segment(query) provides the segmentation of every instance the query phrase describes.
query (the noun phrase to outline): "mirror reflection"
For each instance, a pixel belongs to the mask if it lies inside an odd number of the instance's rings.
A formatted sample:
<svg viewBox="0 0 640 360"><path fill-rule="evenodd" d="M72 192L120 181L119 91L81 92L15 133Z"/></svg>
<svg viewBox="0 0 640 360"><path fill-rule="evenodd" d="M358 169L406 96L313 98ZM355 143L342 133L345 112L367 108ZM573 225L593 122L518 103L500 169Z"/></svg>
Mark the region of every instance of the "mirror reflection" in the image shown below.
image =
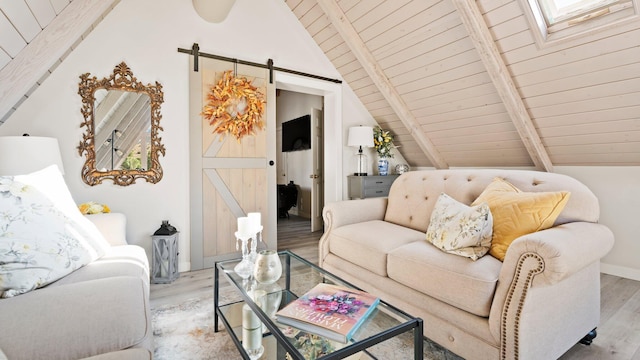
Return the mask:
<svg viewBox="0 0 640 360"><path fill-rule="evenodd" d="M150 99L147 93L138 93L119 90L110 90L100 89L95 92L95 115L96 169L101 172L112 170L139 170L144 171L150 168L150 134L151 126Z"/></svg>
<svg viewBox="0 0 640 360"><path fill-rule="evenodd" d="M83 104L81 110L84 117L81 127L85 127L86 131L78 148L80 155L85 155L86 160L82 170L82 180L91 186L99 184L108 178L118 185L125 186L135 183L140 177L153 184L161 180L163 175L158 156L166 154L159 133L162 129L160 125L161 114L160 107L163 101L162 85L158 83L144 85L137 80L128 66L123 62L116 66L111 77L99 79L87 73L80 76L79 92Z"/></svg>

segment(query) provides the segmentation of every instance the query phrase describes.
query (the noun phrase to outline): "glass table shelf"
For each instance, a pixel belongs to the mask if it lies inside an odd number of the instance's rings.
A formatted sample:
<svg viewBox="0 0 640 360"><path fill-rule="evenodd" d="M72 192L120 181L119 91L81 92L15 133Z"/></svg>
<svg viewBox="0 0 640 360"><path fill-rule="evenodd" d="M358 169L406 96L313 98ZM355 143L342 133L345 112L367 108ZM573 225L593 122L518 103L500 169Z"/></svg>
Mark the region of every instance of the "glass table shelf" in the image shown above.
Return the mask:
<svg viewBox="0 0 640 360"><path fill-rule="evenodd" d="M219 331L219 322L223 324L244 359L252 359L242 345L249 339L243 339L243 311L252 311L261 322L260 339L264 352L260 359L289 359L293 360L312 359L322 360L339 359L383 359L392 354L404 353L403 358L423 359L422 319L414 317L383 301L380 302L352 337L351 341L345 344L327 339L277 322L274 315L277 311L308 291L320 282L332 283L354 289L358 288L309 262L301 257L289 251L278 252L283 270L282 275L276 283L270 285L258 284L255 280L242 278L232 270L240 259L217 262L215 267L214 308L215 332ZM232 291L225 293L225 299L220 299L220 280L226 280L231 286ZM260 291L261 296L257 303L254 299L254 295Z"/></svg>

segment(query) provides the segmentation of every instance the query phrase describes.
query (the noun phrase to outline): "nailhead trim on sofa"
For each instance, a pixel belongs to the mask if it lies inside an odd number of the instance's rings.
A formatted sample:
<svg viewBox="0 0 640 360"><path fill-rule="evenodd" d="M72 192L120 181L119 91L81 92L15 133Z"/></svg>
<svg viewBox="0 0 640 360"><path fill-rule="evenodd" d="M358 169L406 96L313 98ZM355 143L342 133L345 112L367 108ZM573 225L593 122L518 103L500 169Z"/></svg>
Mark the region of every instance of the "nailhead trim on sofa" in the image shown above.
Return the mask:
<svg viewBox="0 0 640 360"><path fill-rule="evenodd" d="M507 297L502 315L501 338L501 359L505 360L509 358L519 359L519 325L520 317L528 289L530 288L533 278L544 270L544 261L539 255L532 253L525 253L519 258L513 283L511 285ZM511 304L516 300L518 303L515 313L513 324L510 325L509 316L514 310L511 309ZM514 332L513 341L513 349L508 348L512 345L507 343L507 333L510 328ZM517 287L522 287L522 290L517 292L520 294L519 300L514 298ZM521 277L524 269L527 273L524 282L520 284ZM528 260L536 261L528 266L528 270L524 267ZM512 357L507 356L508 353L512 353ZM537 267L533 268L537 263Z"/></svg>

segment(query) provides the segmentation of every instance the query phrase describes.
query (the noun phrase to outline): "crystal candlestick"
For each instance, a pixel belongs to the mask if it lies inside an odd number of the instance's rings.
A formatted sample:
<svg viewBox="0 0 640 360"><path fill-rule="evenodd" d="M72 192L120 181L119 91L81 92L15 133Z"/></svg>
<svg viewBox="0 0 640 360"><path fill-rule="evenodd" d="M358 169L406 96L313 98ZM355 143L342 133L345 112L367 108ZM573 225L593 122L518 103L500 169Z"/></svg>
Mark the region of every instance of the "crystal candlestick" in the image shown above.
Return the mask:
<svg viewBox="0 0 640 360"><path fill-rule="evenodd" d="M248 246L248 240L252 238L252 236L245 233L235 232L236 240L236 250L241 245L242 254L242 258L241 262L237 264L234 268L234 270L241 278L246 279L252 275L253 271L253 263L250 259L250 250Z"/></svg>
<svg viewBox="0 0 640 360"><path fill-rule="evenodd" d="M262 236L261 237L262 234L263 226L259 225L256 229L256 233L252 235L251 239L251 243L249 256L249 260L253 263L255 264L255 262L257 255L257 243L261 240Z"/></svg>

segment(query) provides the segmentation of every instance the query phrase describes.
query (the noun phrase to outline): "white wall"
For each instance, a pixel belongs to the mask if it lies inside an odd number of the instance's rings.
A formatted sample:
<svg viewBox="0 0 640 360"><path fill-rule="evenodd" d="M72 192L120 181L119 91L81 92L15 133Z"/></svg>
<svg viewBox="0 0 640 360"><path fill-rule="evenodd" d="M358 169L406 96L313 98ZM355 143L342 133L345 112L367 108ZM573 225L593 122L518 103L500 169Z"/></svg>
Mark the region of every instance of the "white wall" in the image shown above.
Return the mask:
<svg viewBox="0 0 640 360"><path fill-rule="evenodd" d="M590 188L600 201L600 223L608 226L614 234L615 242L612 251L601 260L601 272L633 279L640 280L640 222L638 218L640 206L640 167L625 167L607 166L595 167L573 166L555 166L554 171L571 176L581 181Z"/></svg>
<svg viewBox="0 0 640 360"><path fill-rule="evenodd" d="M151 240L150 236L160 225L162 220L167 220L180 230L180 271L188 270L190 266L188 147L188 64L190 56L177 52L178 48L190 48L194 42L199 44L201 51L265 64L270 57L276 66L338 79L340 76L282 0L238 0L225 21L219 24L207 23L198 16L193 9L191 0L126 0L119 3L107 16L0 128L0 135L21 135L26 132L36 136L50 136L59 139L66 174L65 178L76 202L95 201L108 204L114 212L123 212L128 218L127 233L129 242L143 246L150 257ZM114 186L110 181L92 188L81 181L80 172L84 162L76 150L84 131L79 127L82 120L81 101L78 91L79 75L88 72L99 78L110 76L114 66L124 60L142 83L160 82L163 86L165 102L162 106L162 142L166 148L166 156L160 158L164 173L163 179L157 184L148 184L143 181L127 187ZM359 102L345 107L342 112L343 117L350 119L371 118L352 92L343 96L343 102Z"/></svg>

